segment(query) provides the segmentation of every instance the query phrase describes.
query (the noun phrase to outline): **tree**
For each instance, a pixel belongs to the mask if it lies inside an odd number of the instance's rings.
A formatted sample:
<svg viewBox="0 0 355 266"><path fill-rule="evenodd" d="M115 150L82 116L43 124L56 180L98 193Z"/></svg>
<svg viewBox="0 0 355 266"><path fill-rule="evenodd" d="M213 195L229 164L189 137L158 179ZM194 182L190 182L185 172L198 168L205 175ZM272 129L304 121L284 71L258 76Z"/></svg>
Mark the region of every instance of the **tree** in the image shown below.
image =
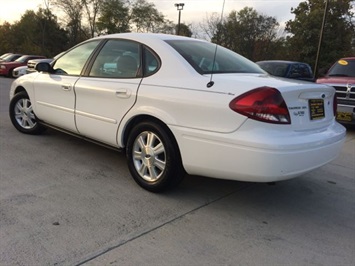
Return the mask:
<svg viewBox="0 0 355 266"><path fill-rule="evenodd" d="M132 4L131 15L131 21L133 24L133 30L137 32L159 32L166 27L167 22L162 14L158 11L153 3L149 3L145 0L137 0Z"/></svg>
<svg viewBox="0 0 355 266"><path fill-rule="evenodd" d="M180 30L179 35L182 36L191 37L192 35L192 31L191 31L189 26L183 23L180 23ZM178 29L178 25L176 25L175 27L175 31L176 33Z"/></svg>
<svg viewBox="0 0 355 266"><path fill-rule="evenodd" d="M101 6L103 2L102 0L82 0L82 4L84 5L86 14L90 29L91 37L94 37L97 30L96 28L97 16L99 14Z"/></svg>
<svg viewBox="0 0 355 266"><path fill-rule="evenodd" d="M217 13L215 12L210 15L211 16L206 15L206 17L199 25L199 26L205 37L205 39L211 40L217 33L218 26L221 22L221 16Z"/></svg>
<svg viewBox="0 0 355 266"><path fill-rule="evenodd" d="M40 9L36 13L32 10L28 10L22 15L21 19L12 25L5 23L0 27L0 46L8 52L9 51L18 52L26 54L39 54L47 56L52 56L68 48L68 43L67 32L59 26L57 19L50 11L49 9Z"/></svg>
<svg viewBox="0 0 355 266"><path fill-rule="evenodd" d="M71 46L72 46L80 42L89 38L91 34L87 32L82 24L83 13L82 4L82 0L53 0L53 4L62 10L66 15L66 27L69 33L69 42Z"/></svg>
<svg viewBox="0 0 355 266"><path fill-rule="evenodd" d="M5 21L1 26L0 24L0 54L3 54L9 52L17 53L20 49L19 44L16 37L14 26L9 23Z"/></svg>
<svg viewBox="0 0 355 266"><path fill-rule="evenodd" d="M314 66L316 57L325 5L325 0L307 0L299 4L297 8L290 10L295 15L295 19L289 20L286 24L286 29L291 35L288 39L293 52L293 59L306 62ZM355 16L351 11L354 1L346 0L340 1L329 1L328 10L326 17L326 22L324 27L323 38L319 60L319 64L320 68L328 68L333 62L342 57L351 55L352 51L352 44L355 34L353 21Z"/></svg>
<svg viewBox="0 0 355 266"><path fill-rule="evenodd" d="M212 41L228 48L243 55L244 56L254 61L261 60L271 52L272 43L276 38L276 30L279 25L274 17L267 16L258 14L257 11L250 7L246 7L239 11L240 12L233 11L221 22L217 24L217 32L212 36Z"/></svg>
<svg viewBox="0 0 355 266"><path fill-rule="evenodd" d="M124 2L121 0L105 0L102 4L101 8L100 17L98 18L97 27L100 34L108 34L125 32L129 32L129 18L130 20L129 12L129 8L125 6Z"/></svg>

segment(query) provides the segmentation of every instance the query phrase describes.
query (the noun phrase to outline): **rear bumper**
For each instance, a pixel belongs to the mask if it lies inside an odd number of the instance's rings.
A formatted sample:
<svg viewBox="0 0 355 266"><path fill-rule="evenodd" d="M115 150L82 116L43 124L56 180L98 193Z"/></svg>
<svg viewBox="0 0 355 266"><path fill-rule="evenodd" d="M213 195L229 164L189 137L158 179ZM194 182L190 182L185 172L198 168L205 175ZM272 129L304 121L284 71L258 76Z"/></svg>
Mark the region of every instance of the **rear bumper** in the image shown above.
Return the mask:
<svg viewBox="0 0 355 266"><path fill-rule="evenodd" d="M335 159L339 154L345 139L346 129L338 123L334 122L328 128L316 131L308 132L273 131L260 129L256 128L252 129L252 123L249 125L243 125L242 129L230 134L219 134L211 132L199 132L192 130L177 128L172 129L177 139L180 149L185 170L190 174L225 179L256 182L273 182L292 178L301 175L319 167Z"/></svg>

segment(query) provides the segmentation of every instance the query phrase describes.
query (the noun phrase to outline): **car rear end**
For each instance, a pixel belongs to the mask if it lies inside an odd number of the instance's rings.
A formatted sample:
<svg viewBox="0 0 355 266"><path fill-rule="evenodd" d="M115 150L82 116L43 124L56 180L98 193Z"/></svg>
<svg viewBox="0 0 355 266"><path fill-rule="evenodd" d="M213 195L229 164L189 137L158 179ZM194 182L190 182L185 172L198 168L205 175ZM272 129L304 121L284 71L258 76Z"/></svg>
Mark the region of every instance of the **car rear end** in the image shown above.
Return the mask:
<svg viewBox="0 0 355 266"><path fill-rule="evenodd" d="M229 112L234 112L235 120L241 121L241 116L245 118L233 131L223 133L182 128L174 128L181 140L179 145L184 159L184 167L189 174L198 174L213 177L236 180L258 182L273 182L292 178L304 174L325 164L336 158L339 154L344 141L346 132L345 128L335 121L336 105L334 101L335 90L328 86L309 83L288 82L277 79L267 79L261 76L252 78L239 76L234 78L234 83L238 87L253 85L254 89L246 90L241 94L236 93L231 98L229 104ZM221 128L227 128L221 112L219 124ZM215 87L220 83L215 77ZM267 86L256 86L263 83Z"/></svg>

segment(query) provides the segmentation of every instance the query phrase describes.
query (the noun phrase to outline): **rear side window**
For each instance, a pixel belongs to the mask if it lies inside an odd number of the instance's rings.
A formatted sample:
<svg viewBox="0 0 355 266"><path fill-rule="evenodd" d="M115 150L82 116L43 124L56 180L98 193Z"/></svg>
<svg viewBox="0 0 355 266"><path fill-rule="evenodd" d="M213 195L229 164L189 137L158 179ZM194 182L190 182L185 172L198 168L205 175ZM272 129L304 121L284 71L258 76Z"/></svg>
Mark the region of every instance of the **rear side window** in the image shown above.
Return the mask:
<svg viewBox="0 0 355 266"><path fill-rule="evenodd" d="M151 75L155 73L159 70L160 66L160 61L157 55L147 47L144 47L143 54L144 58L143 63L144 61L144 76L146 77Z"/></svg>
<svg viewBox="0 0 355 266"><path fill-rule="evenodd" d="M88 59L99 43L100 39L95 41L87 42L80 45L74 48L64 55L57 60L54 65L53 68L57 74L80 75L83 68Z"/></svg>
<svg viewBox="0 0 355 266"><path fill-rule="evenodd" d="M349 60L341 59L332 66L328 73L328 76L336 76L351 77L355 77L355 60Z"/></svg>
<svg viewBox="0 0 355 266"><path fill-rule="evenodd" d="M108 40L95 59L90 71L89 76L96 77L128 78L135 78L141 76L139 72L141 63L140 56L140 44L138 43L126 40Z"/></svg>
<svg viewBox="0 0 355 266"><path fill-rule="evenodd" d="M216 46L216 44L193 40L167 40L166 42L174 48L198 73L202 74L221 73L258 73L263 74L264 72L254 63L234 52L221 46ZM214 59L216 53L216 58Z"/></svg>

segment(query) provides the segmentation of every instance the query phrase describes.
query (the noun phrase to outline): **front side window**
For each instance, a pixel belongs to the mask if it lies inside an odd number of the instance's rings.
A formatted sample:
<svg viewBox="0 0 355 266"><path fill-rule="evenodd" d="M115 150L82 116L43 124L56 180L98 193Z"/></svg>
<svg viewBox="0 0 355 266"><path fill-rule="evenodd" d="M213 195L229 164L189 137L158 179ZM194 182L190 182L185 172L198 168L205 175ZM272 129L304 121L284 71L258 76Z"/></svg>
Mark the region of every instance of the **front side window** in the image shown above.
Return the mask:
<svg viewBox="0 0 355 266"><path fill-rule="evenodd" d="M200 74L223 73L257 73L264 74L264 72L254 63L234 52L221 46L218 46L216 51L216 44L191 40L167 40L166 42L173 47L176 51L180 53L185 60ZM216 53L216 58L214 59Z"/></svg>
<svg viewBox="0 0 355 266"><path fill-rule="evenodd" d="M87 42L76 47L61 57L54 63L53 68L56 74L76 75L80 75L81 72L86 62L101 40L94 40L96 41Z"/></svg>
<svg viewBox="0 0 355 266"><path fill-rule="evenodd" d="M95 77L101 77L124 78L135 78L141 76L140 71L140 66L141 62L140 57L140 44L131 41L125 40L108 40L95 59L88 76Z"/></svg>

